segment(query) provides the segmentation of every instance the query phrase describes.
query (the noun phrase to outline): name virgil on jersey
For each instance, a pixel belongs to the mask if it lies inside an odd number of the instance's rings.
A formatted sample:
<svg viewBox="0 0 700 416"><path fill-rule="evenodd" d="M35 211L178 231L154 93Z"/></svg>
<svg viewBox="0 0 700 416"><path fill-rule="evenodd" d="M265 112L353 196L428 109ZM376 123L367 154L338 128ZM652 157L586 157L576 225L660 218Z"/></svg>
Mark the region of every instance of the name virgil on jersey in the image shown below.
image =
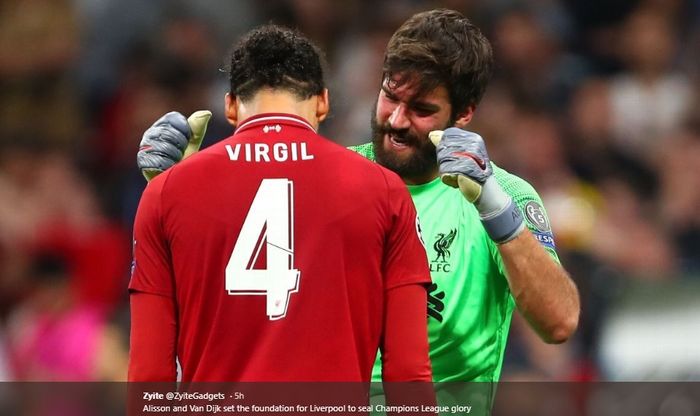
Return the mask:
<svg viewBox="0 0 700 416"><path fill-rule="evenodd" d="M305 142L300 142L282 143L280 142L271 144L262 142L263 143L244 143L228 144L224 146L231 161L245 160L247 162L285 162L289 160L294 161L299 161L314 160L314 155L310 153Z"/></svg>

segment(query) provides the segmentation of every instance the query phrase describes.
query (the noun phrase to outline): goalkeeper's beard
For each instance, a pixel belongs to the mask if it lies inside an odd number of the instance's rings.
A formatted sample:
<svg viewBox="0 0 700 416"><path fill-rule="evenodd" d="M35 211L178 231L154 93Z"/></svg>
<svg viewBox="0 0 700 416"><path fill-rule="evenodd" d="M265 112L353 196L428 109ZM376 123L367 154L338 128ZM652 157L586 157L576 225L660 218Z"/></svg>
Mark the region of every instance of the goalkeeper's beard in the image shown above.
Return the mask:
<svg viewBox="0 0 700 416"><path fill-rule="evenodd" d="M437 160L436 149L427 137L421 139L410 133L406 130L396 130L385 124L380 125L376 119L376 111L374 111L371 117L372 140L376 161L381 165L391 170L396 173L403 179L414 182L437 172ZM402 155L397 152L385 147L385 137L390 134L393 134L401 138L410 149L410 153L406 155Z"/></svg>

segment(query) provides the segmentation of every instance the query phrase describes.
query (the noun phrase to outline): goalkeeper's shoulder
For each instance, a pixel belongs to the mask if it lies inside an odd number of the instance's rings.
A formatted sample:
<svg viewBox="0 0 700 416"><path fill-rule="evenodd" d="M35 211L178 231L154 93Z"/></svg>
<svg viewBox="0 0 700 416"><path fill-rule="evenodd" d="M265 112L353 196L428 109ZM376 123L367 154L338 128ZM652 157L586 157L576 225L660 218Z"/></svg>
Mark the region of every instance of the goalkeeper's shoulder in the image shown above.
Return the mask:
<svg viewBox="0 0 700 416"><path fill-rule="evenodd" d="M495 163L491 162L493 169L494 177L508 195L509 195L515 200L516 204L520 205L520 200L524 199L531 200L535 200L541 203L541 198L533 186L526 180L496 165Z"/></svg>
<svg viewBox="0 0 700 416"><path fill-rule="evenodd" d="M349 150L353 151L370 160L375 161L375 157L373 145L370 141L370 143L366 143L347 147Z"/></svg>

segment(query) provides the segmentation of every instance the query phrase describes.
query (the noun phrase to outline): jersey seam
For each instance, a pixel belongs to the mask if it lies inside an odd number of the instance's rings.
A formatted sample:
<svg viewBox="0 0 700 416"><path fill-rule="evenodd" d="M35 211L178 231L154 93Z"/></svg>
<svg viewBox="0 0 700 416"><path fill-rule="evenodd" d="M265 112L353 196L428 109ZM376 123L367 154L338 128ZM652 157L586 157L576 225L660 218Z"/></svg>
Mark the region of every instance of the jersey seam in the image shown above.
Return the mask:
<svg viewBox="0 0 700 416"><path fill-rule="evenodd" d="M168 298L172 298L172 293L170 293L156 289L151 289L147 287L149 285L136 285L139 287L129 287L128 290L129 292L133 292L149 294Z"/></svg>
<svg viewBox="0 0 700 416"><path fill-rule="evenodd" d="M159 197L159 223L160 231L166 242L167 253L169 257L169 275L172 285L172 292L166 296L175 297L177 292L176 283L173 266L171 261L172 255L170 244L170 236L166 232L166 228L164 223L165 219L165 211L164 202L166 187L173 174L173 170L172 169L164 174L168 175L164 178ZM177 315L177 305L176 307L176 317ZM178 167L176 164L173 169Z"/></svg>

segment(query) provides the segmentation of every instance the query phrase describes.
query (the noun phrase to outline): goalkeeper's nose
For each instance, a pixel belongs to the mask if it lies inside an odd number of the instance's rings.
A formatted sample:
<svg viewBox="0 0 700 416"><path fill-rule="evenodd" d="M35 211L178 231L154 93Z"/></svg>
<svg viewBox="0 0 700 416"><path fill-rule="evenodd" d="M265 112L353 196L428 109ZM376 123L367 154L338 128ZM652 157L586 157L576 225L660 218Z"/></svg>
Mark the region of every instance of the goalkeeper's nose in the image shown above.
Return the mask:
<svg viewBox="0 0 700 416"><path fill-rule="evenodd" d="M410 127L411 124L408 116L406 107L402 102L395 107L390 116L388 120L391 127L396 130L404 130Z"/></svg>

